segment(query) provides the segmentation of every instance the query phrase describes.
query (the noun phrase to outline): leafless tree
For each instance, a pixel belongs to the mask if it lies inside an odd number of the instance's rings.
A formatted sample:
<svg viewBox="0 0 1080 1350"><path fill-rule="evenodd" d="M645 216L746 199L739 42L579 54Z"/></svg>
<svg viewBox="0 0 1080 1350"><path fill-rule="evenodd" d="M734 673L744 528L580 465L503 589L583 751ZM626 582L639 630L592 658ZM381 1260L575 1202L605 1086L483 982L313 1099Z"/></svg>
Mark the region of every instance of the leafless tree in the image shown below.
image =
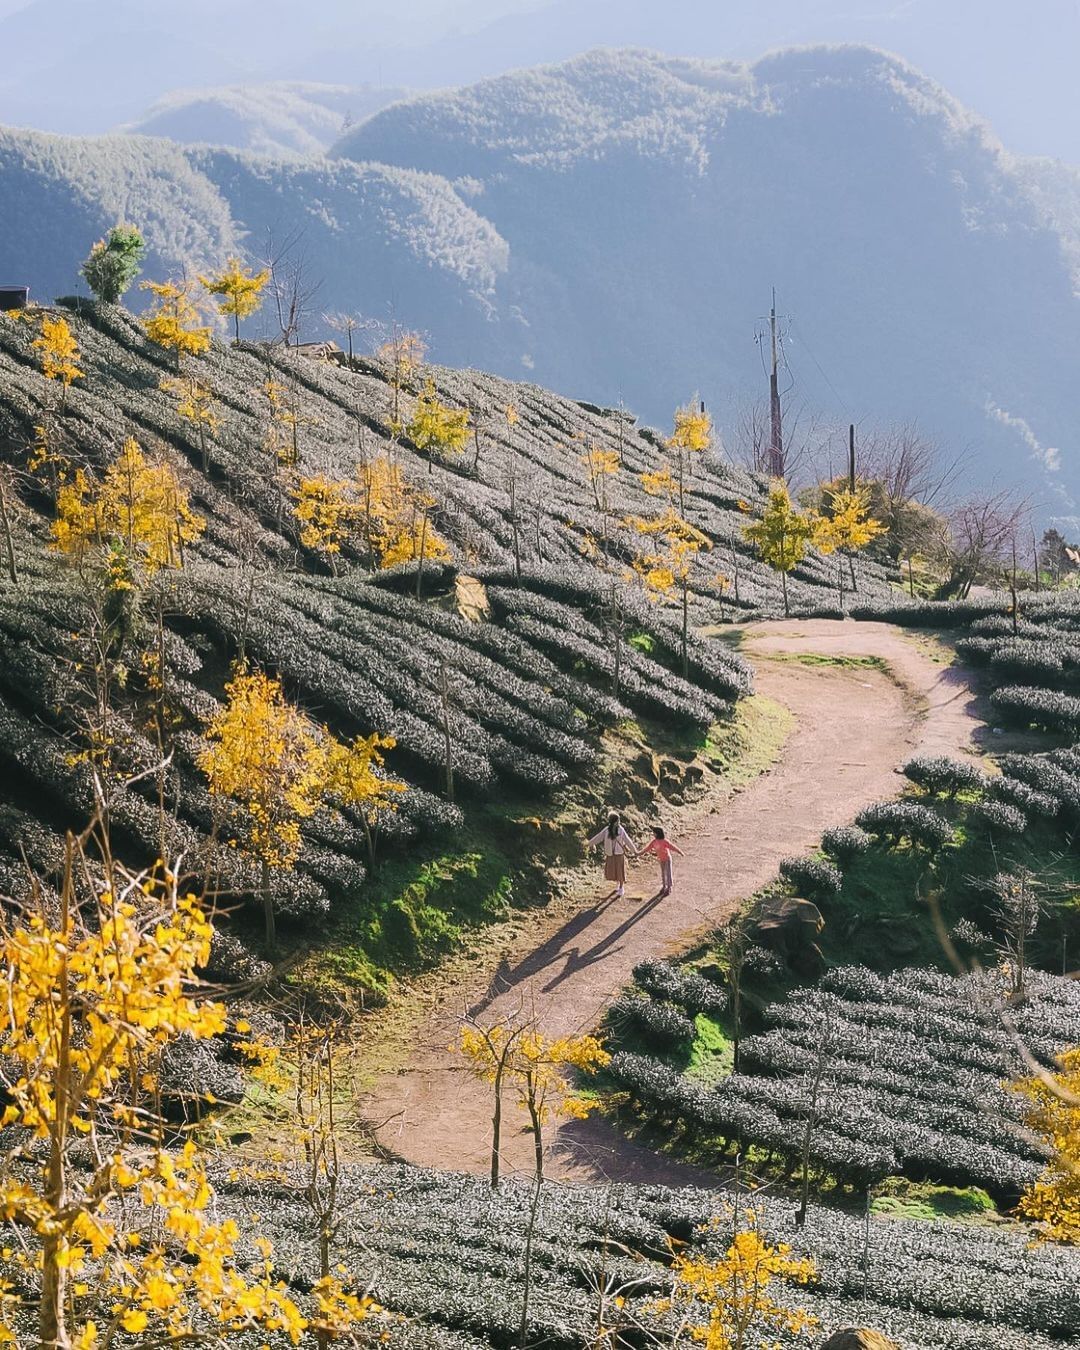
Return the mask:
<svg viewBox="0 0 1080 1350"><path fill-rule="evenodd" d="M905 503L915 501L927 507L945 508L948 504L951 493L969 458L965 452L949 456L922 434L914 422L864 431L858 437L858 473L861 478L879 483L885 510L899 511Z"/></svg>
<svg viewBox="0 0 1080 1350"><path fill-rule="evenodd" d="M324 313L323 318L327 325L335 331L342 333L346 340L346 347L349 366L353 366L355 342L358 334L370 332L376 327L375 321L363 318L355 313L342 312Z"/></svg>
<svg viewBox="0 0 1080 1350"><path fill-rule="evenodd" d="M277 238L269 226L266 233L266 256L263 264L270 271L270 291L281 341L286 347L299 345L301 329L311 314L315 301L323 282L312 276L305 246L305 234L302 228L296 228L283 237Z"/></svg>
<svg viewBox="0 0 1080 1350"><path fill-rule="evenodd" d="M965 598L973 585L981 582L1000 583L1009 565L1018 533L1028 518L1029 504L1010 489L998 489L972 495L952 509L939 535L938 552L946 578L942 588L943 595Z"/></svg>
<svg viewBox="0 0 1080 1350"><path fill-rule="evenodd" d="M831 429L804 404L793 404L784 411L784 445L785 477L789 483L807 482L818 476L817 466ZM772 437L770 408L767 400L755 400L736 409L733 424L724 441L732 446L732 459L753 473L767 474L770 470L770 454Z"/></svg>

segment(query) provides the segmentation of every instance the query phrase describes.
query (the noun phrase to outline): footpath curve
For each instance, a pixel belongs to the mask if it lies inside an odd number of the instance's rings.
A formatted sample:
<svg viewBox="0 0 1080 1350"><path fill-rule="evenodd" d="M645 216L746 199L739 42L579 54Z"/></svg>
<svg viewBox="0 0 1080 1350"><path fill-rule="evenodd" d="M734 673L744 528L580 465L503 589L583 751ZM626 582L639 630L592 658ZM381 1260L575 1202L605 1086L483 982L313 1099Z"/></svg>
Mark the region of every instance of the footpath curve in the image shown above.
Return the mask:
<svg viewBox="0 0 1080 1350"><path fill-rule="evenodd" d="M775 874L781 858L814 847L824 829L848 822L864 805L899 792L898 768L914 753L959 755L971 751L976 725L972 693L961 671L934 660L924 645L887 624L794 619L748 626L743 651L755 665L755 689L791 709L795 724L778 762L684 839L673 896L654 902L654 866L632 869L625 898L614 901L599 877L570 921L537 917L531 949L483 974L472 989L455 988L436 1004L416 1038L410 1061L401 1072L383 1077L358 1103L359 1112L385 1153L418 1165L485 1174L489 1167L491 1095L451 1052L465 1004L486 1022L525 1005L549 1038L592 1029L640 960L684 951ZM565 1182L617 1181L662 1184L716 1184L711 1175L639 1148L598 1117L549 1129L546 1175ZM532 1174L532 1139L508 1092L504 1108L502 1174ZM776 659L801 655L877 658L888 669Z"/></svg>

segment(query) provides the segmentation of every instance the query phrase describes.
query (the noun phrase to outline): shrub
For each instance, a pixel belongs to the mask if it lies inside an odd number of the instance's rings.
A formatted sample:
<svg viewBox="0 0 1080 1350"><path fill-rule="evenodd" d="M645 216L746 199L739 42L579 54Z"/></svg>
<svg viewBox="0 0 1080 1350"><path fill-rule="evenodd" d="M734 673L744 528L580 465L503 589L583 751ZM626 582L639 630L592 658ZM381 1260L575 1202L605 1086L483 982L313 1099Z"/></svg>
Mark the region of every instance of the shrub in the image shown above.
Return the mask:
<svg viewBox="0 0 1080 1350"><path fill-rule="evenodd" d="M957 654L973 665L983 665L988 664L1000 645L1000 640L992 637L966 637L957 640L954 645Z"/></svg>
<svg viewBox="0 0 1080 1350"><path fill-rule="evenodd" d="M821 845L822 849L842 870L848 867L854 859L869 849L872 843L871 836L856 826L840 826L826 831L822 836Z"/></svg>
<svg viewBox="0 0 1080 1350"><path fill-rule="evenodd" d="M843 877L839 869L830 862L808 857L790 857L782 860L779 865L780 875L798 894L811 901L826 901L836 895L842 887Z"/></svg>
<svg viewBox="0 0 1080 1350"><path fill-rule="evenodd" d="M856 818L857 825L872 835L895 842L908 839L912 844L932 851L941 847L952 838L952 830L948 823L932 809L911 801L887 801L875 804L863 810Z"/></svg>
<svg viewBox="0 0 1080 1350"><path fill-rule="evenodd" d="M944 795L952 799L962 790L980 790L986 787L987 776L976 764L944 756L918 756L909 761L903 768L904 775L931 796Z"/></svg>
<svg viewBox="0 0 1080 1350"><path fill-rule="evenodd" d="M651 959L640 963L632 970L635 983L646 993L656 999L666 1000L682 1007L692 1016L698 1014L719 1015L727 1008L727 991L694 971L683 975L668 962Z"/></svg>
<svg viewBox="0 0 1080 1350"><path fill-rule="evenodd" d="M1058 799L1051 794L1039 791L1016 778L1004 775L990 780L989 792L998 800L1016 807L1028 815L1037 815L1050 819L1057 815L1060 803Z"/></svg>
<svg viewBox="0 0 1080 1350"><path fill-rule="evenodd" d="M691 1042L696 1034L695 1025L684 1013L671 1004L657 1001L646 995L642 996L629 993L623 995L611 1006L610 1018L616 1025L630 1023L644 1040L669 1049Z"/></svg>
<svg viewBox="0 0 1080 1350"><path fill-rule="evenodd" d="M1072 732L1080 729L1080 699L1053 690L1023 686L1008 686L994 691L991 695L991 702L1001 713L1004 719L1020 725L1033 725L1049 730Z"/></svg>
<svg viewBox="0 0 1080 1350"><path fill-rule="evenodd" d="M980 821L994 831L1016 835L1022 834L1027 828L1027 817L1018 807L1001 801L987 801L973 804L969 810L969 819Z"/></svg>
<svg viewBox="0 0 1080 1350"><path fill-rule="evenodd" d="M1000 757L999 764L1004 774L1020 780L1040 793L1052 797L1073 813L1080 813L1080 776L1075 775L1058 766L1045 756L1008 753Z"/></svg>

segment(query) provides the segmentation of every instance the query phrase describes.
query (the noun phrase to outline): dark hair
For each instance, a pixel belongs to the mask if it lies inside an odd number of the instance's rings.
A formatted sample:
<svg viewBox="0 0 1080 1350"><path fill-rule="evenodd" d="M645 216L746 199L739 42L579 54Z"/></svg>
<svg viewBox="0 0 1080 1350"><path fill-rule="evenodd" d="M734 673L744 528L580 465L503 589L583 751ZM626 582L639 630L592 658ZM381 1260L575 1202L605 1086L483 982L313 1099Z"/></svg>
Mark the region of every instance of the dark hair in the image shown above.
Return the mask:
<svg viewBox="0 0 1080 1350"><path fill-rule="evenodd" d="M617 839L620 826L620 818L617 812L613 812L609 815L607 828L610 839Z"/></svg>
<svg viewBox="0 0 1080 1350"><path fill-rule="evenodd" d="M661 840L665 839L665 831L663 827L659 826L654 826L653 829L654 836L657 840Z"/></svg>

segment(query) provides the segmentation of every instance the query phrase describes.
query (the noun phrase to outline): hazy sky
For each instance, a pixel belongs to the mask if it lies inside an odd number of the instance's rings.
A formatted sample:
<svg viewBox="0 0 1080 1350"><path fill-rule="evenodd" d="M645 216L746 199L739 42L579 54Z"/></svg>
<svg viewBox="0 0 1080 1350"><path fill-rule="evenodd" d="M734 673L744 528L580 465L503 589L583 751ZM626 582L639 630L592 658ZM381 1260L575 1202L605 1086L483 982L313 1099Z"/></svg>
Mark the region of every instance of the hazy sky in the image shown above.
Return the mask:
<svg viewBox="0 0 1080 1350"><path fill-rule="evenodd" d="M935 78L959 99L989 119L1007 146L1021 153L1052 155L1080 163L1080 88L1075 69L1080 52L1080 0L725 0L392 0L319 0L315 5L286 0L0 0L0 50L6 50L5 72L0 72L0 121L59 130L101 130L136 116L170 87L296 78L342 83L379 82L420 88L466 82L515 67L565 58L593 46L641 45L680 55L751 60L772 47L807 42L866 42L893 50ZM173 53L173 67L146 55L153 47Z"/></svg>

